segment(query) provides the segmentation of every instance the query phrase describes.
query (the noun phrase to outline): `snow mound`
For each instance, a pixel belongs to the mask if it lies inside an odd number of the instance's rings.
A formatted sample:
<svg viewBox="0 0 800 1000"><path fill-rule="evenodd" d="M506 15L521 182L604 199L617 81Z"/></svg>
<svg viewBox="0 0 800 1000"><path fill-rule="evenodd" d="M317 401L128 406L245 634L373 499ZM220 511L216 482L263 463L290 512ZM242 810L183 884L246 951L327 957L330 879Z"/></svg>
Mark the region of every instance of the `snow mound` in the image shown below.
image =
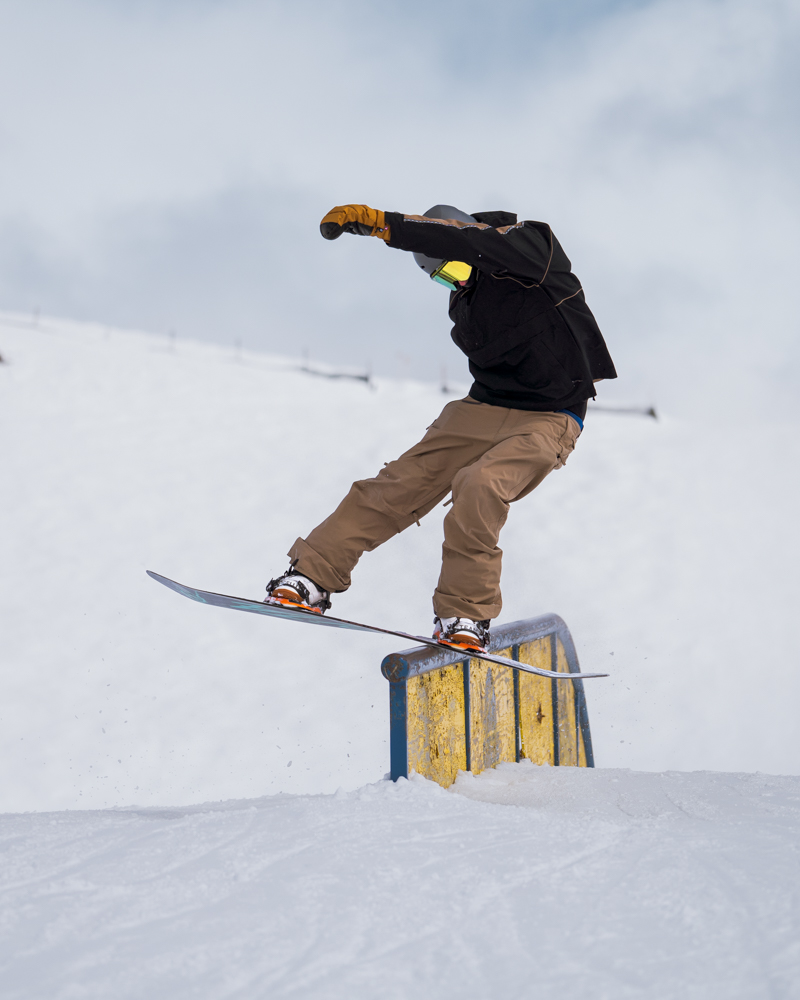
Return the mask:
<svg viewBox="0 0 800 1000"><path fill-rule="evenodd" d="M556 769L523 762L459 780L449 791L418 777L319 796L275 795L260 799L181 808L70 812L0 817L2 849L3 997L59 998L226 997L399 998L435 997L439 1000L507 996L561 998L779 998L795 996L799 973L797 828L800 822L800 777Z"/></svg>

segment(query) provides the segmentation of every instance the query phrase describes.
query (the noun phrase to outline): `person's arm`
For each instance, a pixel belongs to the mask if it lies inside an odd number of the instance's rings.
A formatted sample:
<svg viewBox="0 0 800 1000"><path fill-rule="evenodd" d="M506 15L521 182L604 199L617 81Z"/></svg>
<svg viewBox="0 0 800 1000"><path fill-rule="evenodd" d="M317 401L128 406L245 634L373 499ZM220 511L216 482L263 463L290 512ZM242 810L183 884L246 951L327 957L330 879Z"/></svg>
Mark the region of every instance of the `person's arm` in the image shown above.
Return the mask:
<svg viewBox="0 0 800 1000"><path fill-rule="evenodd" d="M497 229L481 223L467 223L455 220L440 220L419 216L405 216L398 213L385 213L385 222L389 230L388 246L404 250L422 253L432 258L462 261L484 271L497 274L506 273L537 282L543 281L551 265L554 247L549 225L534 223L519 223Z"/></svg>
<svg viewBox="0 0 800 1000"><path fill-rule="evenodd" d="M462 261L476 268L493 273L506 273L537 282L543 281L551 267L554 249L554 242L548 225L540 223L520 223L496 229L485 224L433 219L422 216L406 216L400 213L378 211L362 204L335 207L323 219L320 226L322 235L327 239L337 239L343 232L377 236L393 248L422 253L432 258Z"/></svg>

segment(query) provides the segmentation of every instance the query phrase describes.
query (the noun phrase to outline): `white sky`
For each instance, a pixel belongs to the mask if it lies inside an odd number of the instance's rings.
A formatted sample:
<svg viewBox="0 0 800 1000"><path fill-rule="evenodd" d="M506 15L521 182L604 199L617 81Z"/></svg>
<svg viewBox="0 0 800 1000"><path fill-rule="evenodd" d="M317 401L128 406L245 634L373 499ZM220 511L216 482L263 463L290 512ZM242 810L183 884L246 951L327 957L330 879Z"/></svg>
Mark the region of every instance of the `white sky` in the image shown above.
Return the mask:
<svg viewBox="0 0 800 1000"><path fill-rule="evenodd" d="M585 2L404 3L142 2L0 2L0 308L44 311L259 347L357 365L369 358L379 372L437 377L444 362L452 378L467 380L466 365L449 341L445 291L423 279L409 259L370 240L346 238L329 245L318 236L319 217L333 204L355 201L413 213L446 201L470 211L502 208L551 223L573 261L623 377L605 395L686 409L733 395L748 404L789 396L788 373L797 357L797 322L790 306L799 261L797 120L799 7L797 0L694 0L612 4Z"/></svg>

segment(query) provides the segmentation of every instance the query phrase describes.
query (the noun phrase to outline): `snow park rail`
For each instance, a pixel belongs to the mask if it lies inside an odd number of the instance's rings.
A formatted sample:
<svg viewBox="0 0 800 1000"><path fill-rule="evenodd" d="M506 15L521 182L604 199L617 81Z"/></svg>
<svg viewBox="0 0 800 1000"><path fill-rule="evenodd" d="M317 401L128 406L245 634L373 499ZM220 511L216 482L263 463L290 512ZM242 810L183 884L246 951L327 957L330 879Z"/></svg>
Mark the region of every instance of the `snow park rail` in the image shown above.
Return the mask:
<svg viewBox="0 0 800 1000"><path fill-rule="evenodd" d="M391 776L394 781L414 771L448 788L460 770L479 773L502 761L517 761L526 758L538 764L594 767L594 761L583 681L561 682L517 669L466 657L456 651L419 647L385 656L380 668L390 684L390 728ZM580 673L576 648L565 622L557 615L550 614L495 627L491 632L490 651L530 665L564 673Z"/></svg>

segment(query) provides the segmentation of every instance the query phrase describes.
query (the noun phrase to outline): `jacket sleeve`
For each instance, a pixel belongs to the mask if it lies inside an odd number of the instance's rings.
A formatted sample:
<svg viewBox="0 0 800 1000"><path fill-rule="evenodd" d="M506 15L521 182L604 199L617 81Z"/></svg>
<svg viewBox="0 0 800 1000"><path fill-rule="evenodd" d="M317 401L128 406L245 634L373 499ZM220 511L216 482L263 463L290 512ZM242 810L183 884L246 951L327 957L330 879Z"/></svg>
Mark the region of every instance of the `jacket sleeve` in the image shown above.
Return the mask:
<svg viewBox="0 0 800 1000"><path fill-rule="evenodd" d="M497 274L506 273L538 282L543 281L552 266L555 243L549 225L529 221L494 229L486 224L434 219L386 212L385 219L390 231L389 246L408 251L421 253L436 259L459 260L487 272Z"/></svg>

